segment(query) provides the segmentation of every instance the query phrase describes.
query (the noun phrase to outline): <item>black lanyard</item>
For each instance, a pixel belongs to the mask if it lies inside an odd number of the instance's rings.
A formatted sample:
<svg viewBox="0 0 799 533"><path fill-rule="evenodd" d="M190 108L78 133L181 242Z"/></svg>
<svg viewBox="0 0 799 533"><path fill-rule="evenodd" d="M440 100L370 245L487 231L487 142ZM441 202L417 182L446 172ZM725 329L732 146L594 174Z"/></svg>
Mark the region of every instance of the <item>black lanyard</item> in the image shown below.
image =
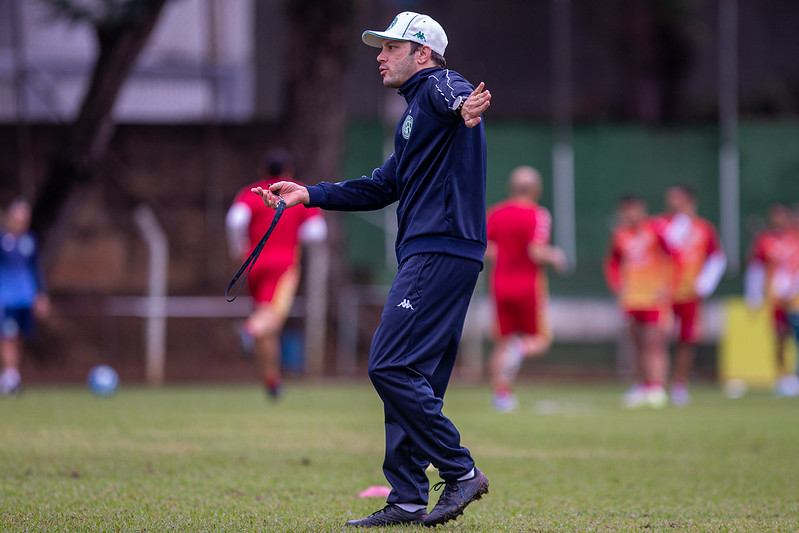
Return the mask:
<svg viewBox="0 0 799 533"><path fill-rule="evenodd" d="M261 252L264 246L277 224L286 206L285 202L281 197L277 206L270 226L244 263L233 278L229 283L226 289L225 296L227 302L231 302L235 300L247 278L254 264ZM246 269L246 272L232 298L228 296L231 289L243 274Z"/></svg>

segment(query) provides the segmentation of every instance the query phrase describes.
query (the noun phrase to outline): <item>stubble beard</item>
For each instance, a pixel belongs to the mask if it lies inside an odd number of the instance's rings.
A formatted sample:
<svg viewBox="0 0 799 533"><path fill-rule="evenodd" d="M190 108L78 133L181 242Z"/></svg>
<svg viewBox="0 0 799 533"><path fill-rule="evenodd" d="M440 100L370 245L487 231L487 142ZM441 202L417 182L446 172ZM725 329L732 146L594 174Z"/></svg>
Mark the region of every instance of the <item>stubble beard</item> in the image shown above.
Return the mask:
<svg viewBox="0 0 799 533"><path fill-rule="evenodd" d="M405 58L398 62L392 67L387 76L383 76L383 80L382 80L384 87L398 89L416 72L414 60L415 54L410 54Z"/></svg>

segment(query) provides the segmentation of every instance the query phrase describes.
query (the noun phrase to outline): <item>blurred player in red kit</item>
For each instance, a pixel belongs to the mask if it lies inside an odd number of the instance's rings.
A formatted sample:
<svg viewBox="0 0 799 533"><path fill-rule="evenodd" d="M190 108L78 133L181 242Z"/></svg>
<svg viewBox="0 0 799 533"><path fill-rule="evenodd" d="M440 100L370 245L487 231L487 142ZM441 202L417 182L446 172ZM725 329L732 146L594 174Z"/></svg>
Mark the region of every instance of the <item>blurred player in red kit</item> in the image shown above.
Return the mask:
<svg viewBox="0 0 799 533"><path fill-rule="evenodd" d="M799 235L792 212L787 205L775 203L768 210L769 227L757 235L752 245L744 278L744 290L746 303L752 310L757 309L765 303L773 312L776 341L776 350L777 380L775 384L775 394L782 396L799 396L799 378L788 370L786 358L786 342L791 330L788 318L788 306L791 298L784 288L790 278L790 273L799 269Z"/></svg>
<svg viewBox="0 0 799 533"><path fill-rule="evenodd" d="M788 314L788 320L793 331L797 346L799 346L799 262L795 262L790 268L786 269L784 281L777 283L777 289L782 293ZM799 395L799 360L797 360L793 378L788 378L782 388L782 393L791 396L795 396ZM794 222L793 227L796 232L799 233L799 206L794 206L793 213Z"/></svg>
<svg viewBox="0 0 799 533"><path fill-rule="evenodd" d="M493 263L490 283L496 311L496 343L491 362L494 391L494 408L501 412L510 411L518 405L512 390L513 381L524 359L543 355L550 347L552 340L547 311L548 295L546 267L566 268L566 257L562 250L550 244L552 220L549 211L537 203L542 191L541 175L533 168L526 165L512 170L509 181L509 198L495 205L489 210L487 222L488 249L487 254Z"/></svg>
<svg viewBox="0 0 799 533"><path fill-rule="evenodd" d="M646 203L637 195L626 195L621 197L617 205L619 225L612 233L610 245L605 262L605 276L608 287L618 296L620 305L629 325L629 332L635 352L637 383L625 394L623 405L630 408L645 406L662 409L669 401L664 387L668 369L667 330L671 321L670 307L674 284L675 274L672 252L665 236L667 228L665 220L648 217Z"/></svg>
<svg viewBox="0 0 799 533"><path fill-rule="evenodd" d="M685 406L691 401L687 386L695 355L695 346L702 340L702 303L717 287L726 267L726 257L721 248L716 229L711 222L697 215L697 196L694 188L686 183L670 187L665 193L666 213L663 217L667 224L666 237L675 255L674 260L679 262L679 272L672 304L672 311L679 325L677 344L675 349L670 396L674 406Z"/></svg>
<svg viewBox="0 0 799 533"><path fill-rule="evenodd" d="M242 333L244 339L252 339L257 357L262 369L264 385L272 398L278 398L282 390L280 346L280 333L291 309L299 280L301 243L321 242L327 237L327 226L319 209L286 210L270 237L268 249L256 261L247 279L251 295L255 303L255 310L245 322ZM287 151L278 149L268 152L258 169L261 179L239 190L226 217L226 223L229 248L232 256L238 260L245 258L258 243L272 222L274 210L266 208L259 197L250 193L253 187L267 187L279 181L292 181L293 169L291 158Z"/></svg>

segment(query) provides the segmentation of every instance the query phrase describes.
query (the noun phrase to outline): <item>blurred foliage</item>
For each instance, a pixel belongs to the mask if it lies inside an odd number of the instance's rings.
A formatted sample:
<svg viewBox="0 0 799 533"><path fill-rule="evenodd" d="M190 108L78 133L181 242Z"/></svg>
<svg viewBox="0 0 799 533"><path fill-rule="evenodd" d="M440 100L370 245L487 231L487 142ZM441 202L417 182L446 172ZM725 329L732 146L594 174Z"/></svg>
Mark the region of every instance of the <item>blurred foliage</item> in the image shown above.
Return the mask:
<svg viewBox="0 0 799 533"><path fill-rule="evenodd" d="M153 2L146 0L43 0L50 7L55 17L62 18L76 24L87 22L97 28L103 28L109 30L116 29L137 23L145 19L155 7Z"/></svg>
<svg viewBox="0 0 799 533"><path fill-rule="evenodd" d="M61 239L52 239L49 234L51 229L68 226L74 210L67 207L81 203L79 197L85 194L105 161L107 149L115 128L112 113L117 97L137 58L149 38L164 6L170 0L45 0L52 8L54 14L78 23L85 21L93 24L99 44L99 52L77 117L73 122L50 163L50 168L45 185L36 198L32 228L42 238L45 263L56 254ZM119 196L127 198L132 206L136 201L120 186Z"/></svg>

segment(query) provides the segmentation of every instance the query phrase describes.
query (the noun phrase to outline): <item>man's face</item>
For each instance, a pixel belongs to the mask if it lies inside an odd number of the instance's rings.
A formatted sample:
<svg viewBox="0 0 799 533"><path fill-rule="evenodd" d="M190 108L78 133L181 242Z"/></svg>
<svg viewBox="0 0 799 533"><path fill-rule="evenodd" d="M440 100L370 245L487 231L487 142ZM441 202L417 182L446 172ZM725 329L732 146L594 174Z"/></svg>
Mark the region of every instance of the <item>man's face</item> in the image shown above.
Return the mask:
<svg viewBox="0 0 799 533"><path fill-rule="evenodd" d="M416 60L416 54L410 54L411 46L410 42L404 41L400 41L384 40L381 51L377 58L379 65L379 71L383 79L383 86L390 88L399 88L414 74L419 70Z"/></svg>
<svg viewBox="0 0 799 533"><path fill-rule="evenodd" d="M772 228L780 230L784 230L791 226L792 222L792 215L790 211L787 207L780 205L776 205L769 208L768 214L769 222Z"/></svg>
<svg viewBox="0 0 799 533"><path fill-rule="evenodd" d="M685 213L691 211L692 201L691 197L678 187L673 187L668 189L665 196L665 201L667 210L672 213Z"/></svg>
<svg viewBox="0 0 799 533"><path fill-rule="evenodd" d="M31 218L31 209L27 204L17 203L11 206L7 212L5 224L8 231L15 234L22 234L29 230Z"/></svg>
<svg viewBox="0 0 799 533"><path fill-rule="evenodd" d="M618 212L619 220L622 225L634 227L639 225L646 219L647 215L646 207L642 202L636 201L622 202L618 207Z"/></svg>

